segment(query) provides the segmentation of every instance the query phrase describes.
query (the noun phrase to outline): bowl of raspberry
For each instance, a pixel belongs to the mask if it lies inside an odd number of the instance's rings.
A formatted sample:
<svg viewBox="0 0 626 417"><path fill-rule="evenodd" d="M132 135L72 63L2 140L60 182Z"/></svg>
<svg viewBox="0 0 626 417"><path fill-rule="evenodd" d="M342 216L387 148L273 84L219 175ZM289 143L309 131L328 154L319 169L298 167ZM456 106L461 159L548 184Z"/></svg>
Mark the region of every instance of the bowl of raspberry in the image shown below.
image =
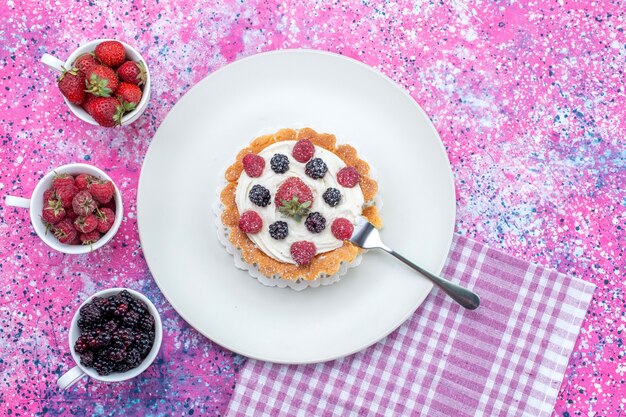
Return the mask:
<svg viewBox="0 0 626 417"><path fill-rule="evenodd" d="M5 203L10 206L30 209L31 222L38 236L49 246L58 251L69 254L83 254L99 249L113 238L120 226L123 216L123 207L121 194L112 179L103 171L91 165L79 163L60 166L46 174L37 184L30 199L7 195Z"/></svg>
<svg viewBox="0 0 626 417"><path fill-rule="evenodd" d="M110 39L97 39L79 47L64 62L49 54L44 54L41 59L42 63L59 73L57 85L68 107L80 119L94 125L113 127L130 124L139 118L147 106L150 94L150 74L145 60L133 47L121 41Z"/></svg>
<svg viewBox="0 0 626 417"><path fill-rule="evenodd" d="M162 339L162 323L156 307L149 299L139 292L125 288L110 288L96 293L83 302L74 316L70 326L69 337L70 351L76 365L60 377L57 382L60 389L65 390L85 376L106 382L119 382L136 377L148 368L158 354Z"/></svg>

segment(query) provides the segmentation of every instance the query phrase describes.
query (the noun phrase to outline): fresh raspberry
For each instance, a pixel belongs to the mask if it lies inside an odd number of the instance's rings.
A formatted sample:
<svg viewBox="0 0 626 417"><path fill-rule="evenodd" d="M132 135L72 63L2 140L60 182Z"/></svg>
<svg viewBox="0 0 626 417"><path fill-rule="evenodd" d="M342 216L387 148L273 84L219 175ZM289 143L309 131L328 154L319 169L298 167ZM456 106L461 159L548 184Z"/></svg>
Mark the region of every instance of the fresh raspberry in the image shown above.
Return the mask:
<svg viewBox="0 0 626 417"><path fill-rule="evenodd" d="M307 217L305 221L305 225L308 231L312 233L319 233L325 229L326 223L326 219L318 212L311 212Z"/></svg>
<svg viewBox="0 0 626 417"><path fill-rule="evenodd" d="M344 218L338 218L333 221L331 227L331 231L334 236L339 240L348 240L352 235L354 228L353 224L348 220Z"/></svg>
<svg viewBox="0 0 626 417"><path fill-rule="evenodd" d="M75 184L80 191L87 190L88 187L90 183L94 181L94 179L91 175L87 174L80 174L75 177Z"/></svg>
<svg viewBox="0 0 626 417"><path fill-rule="evenodd" d="M357 170L353 167L343 167L337 174L337 179L338 183L344 187L348 188L352 188L356 186L359 182L359 175Z"/></svg>
<svg viewBox="0 0 626 417"><path fill-rule="evenodd" d="M108 208L115 212L116 210L115 198L112 198L108 203L102 204L101 203L100 208Z"/></svg>
<svg viewBox="0 0 626 417"><path fill-rule="evenodd" d="M313 158L306 164L305 169L305 173L310 177L314 179L319 179L323 178L328 170L326 163L320 158Z"/></svg>
<svg viewBox="0 0 626 417"><path fill-rule="evenodd" d="M243 159L243 163L244 169L247 175L252 178L259 177L262 173L264 169L265 165L265 160L258 155L254 154L246 154Z"/></svg>
<svg viewBox="0 0 626 417"><path fill-rule="evenodd" d="M64 208L68 208L72 207L72 201L79 191L77 187L73 184L69 184L56 189L57 198L61 201Z"/></svg>
<svg viewBox="0 0 626 417"><path fill-rule="evenodd" d="M51 188L43 192L43 200L44 206L46 205L49 200L57 200L56 191L54 188Z"/></svg>
<svg viewBox="0 0 626 417"><path fill-rule="evenodd" d="M48 200L44 200L44 207L42 211L42 218L46 223L51 224L55 224L62 220L65 216L66 212L60 201L55 199L50 199Z"/></svg>
<svg viewBox="0 0 626 417"><path fill-rule="evenodd" d="M301 266L309 264L317 252L314 243L306 241L299 241L292 244L290 250L292 258L299 266Z"/></svg>
<svg viewBox="0 0 626 417"><path fill-rule="evenodd" d="M111 67L117 67L124 63L126 59L126 53L123 44L118 41L112 40L110 41L104 41L97 45L94 52L96 57L105 65Z"/></svg>
<svg viewBox="0 0 626 417"><path fill-rule="evenodd" d="M96 180L89 184L88 189L91 194L96 201L102 204L108 203L112 198L115 192L115 188L112 182L107 180Z"/></svg>
<svg viewBox="0 0 626 417"><path fill-rule="evenodd" d="M66 211L66 213L65 218L66 218L73 222L78 216L79 215L74 212L73 208L68 208Z"/></svg>
<svg viewBox="0 0 626 417"><path fill-rule="evenodd" d="M102 233L106 233L112 226L115 220L115 213L112 209L105 207L100 208L96 209L96 217L98 222L97 226L97 230Z"/></svg>
<svg viewBox="0 0 626 417"><path fill-rule="evenodd" d="M260 216L254 211L248 210L242 214L239 220L239 227L243 232L253 234L257 233L262 230L263 222Z"/></svg>
<svg viewBox="0 0 626 417"><path fill-rule="evenodd" d="M97 205L89 191L79 191L75 196L72 202L73 209L76 214L85 216L91 214L96 209Z"/></svg>
<svg viewBox="0 0 626 417"><path fill-rule="evenodd" d="M77 217L74 222L74 226L78 232L85 233L85 234L95 230L98 225L98 221L95 215L89 213L89 215Z"/></svg>
<svg viewBox="0 0 626 417"><path fill-rule="evenodd" d="M97 230L92 230L91 232L87 233L81 233L79 236L80 240L83 245L90 245L94 243L99 239L101 235L100 234Z"/></svg>
<svg viewBox="0 0 626 417"><path fill-rule="evenodd" d="M315 153L315 149L314 145L310 141L306 139L302 139L297 142L294 146L292 152L292 156L299 162L304 163L311 159Z"/></svg>
<svg viewBox="0 0 626 417"><path fill-rule="evenodd" d="M278 187L274 200L277 207L281 206L283 201L290 201L296 196L300 204L313 201L313 197L311 189L300 179L296 177L291 177L287 179Z"/></svg>
<svg viewBox="0 0 626 417"><path fill-rule="evenodd" d="M73 177L72 176L68 174L63 173L61 174L56 174L53 179L52 186L55 190L68 185L75 185L75 181Z"/></svg>
<svg viewBox="0 0 626 417"><path fill-rule="evenodd" d="M56 236L60 243L67 244L71 244L77 235L77 232L70 220L66 218L60 221L55 225L52 230L55 236Z"/></svg>

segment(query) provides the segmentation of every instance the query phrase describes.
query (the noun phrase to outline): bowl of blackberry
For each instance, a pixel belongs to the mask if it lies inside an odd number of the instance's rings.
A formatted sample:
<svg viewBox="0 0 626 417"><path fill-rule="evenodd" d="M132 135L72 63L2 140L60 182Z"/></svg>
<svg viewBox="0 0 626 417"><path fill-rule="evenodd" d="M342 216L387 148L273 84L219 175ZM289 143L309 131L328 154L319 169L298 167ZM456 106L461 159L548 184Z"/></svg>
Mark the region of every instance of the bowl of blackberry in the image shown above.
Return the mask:
<svg viewBox="0 0 626 417"><path fill-rule="evenodd" d="M60 377L57 383L61 389L67 389L86 375L95 379L106 382L119 382L135 377L147 369L154 360L160 348L162 337L162 324L157 309L149 299L140 293L130 289L120 288L113 288L95 293L82 304L75 314L70 327L69 340L71 354L77 365Z"/></svg>

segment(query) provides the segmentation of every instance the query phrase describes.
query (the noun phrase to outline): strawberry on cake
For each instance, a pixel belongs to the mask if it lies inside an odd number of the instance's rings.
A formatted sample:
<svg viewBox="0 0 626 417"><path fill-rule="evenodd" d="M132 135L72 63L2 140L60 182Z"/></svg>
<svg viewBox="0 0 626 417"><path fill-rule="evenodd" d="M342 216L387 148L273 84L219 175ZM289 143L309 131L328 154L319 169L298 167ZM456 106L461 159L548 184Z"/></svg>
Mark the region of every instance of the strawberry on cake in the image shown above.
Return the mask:
<svg viewBox="0 0 626 417"><path fill-rule="evenodd" d="M287 129L257 138L237 155L236 161L226 171L227 184L221 193L221 201L224 207L221 217L223 225L228 231L228 239L234 247L240 249L243 260L250 265L256 265L263 276L294 280L302 279L308 281L335 274L343 262L351 263L361 251L349 242L357 217L364 216L379 227L381 222L373 200L377 193L377 184L369 175L369 165L358 157L355 149L349 145L336 145L335 135L318 133L308 127L299 130Z"/></svg>

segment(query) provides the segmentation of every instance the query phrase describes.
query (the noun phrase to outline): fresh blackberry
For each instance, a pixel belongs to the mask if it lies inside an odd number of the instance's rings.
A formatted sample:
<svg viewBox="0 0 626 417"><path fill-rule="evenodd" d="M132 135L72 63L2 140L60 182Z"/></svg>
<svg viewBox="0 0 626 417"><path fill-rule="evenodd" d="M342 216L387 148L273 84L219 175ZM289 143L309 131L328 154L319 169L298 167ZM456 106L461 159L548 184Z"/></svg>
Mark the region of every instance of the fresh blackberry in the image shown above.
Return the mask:
<svg viewBox="0 0 626 417"><path fill-rule="evenodd" d="M92 351L87 351L85 352L80 354L80 361L83 366L89 367L93 367L94 357L94 352Z"/></svg>
<svg viewBox="0 0 626 417"><path fill-rule="evenodd" d="M99 375L109 375L115 371L115 363L109 360L103 352L96 354L93 363L93 368L95 368Z"/></svg>
<svg viewBox="0 0 626 417"><path fill-rule="evenodd" d="M123 326L124 326L130 329L137 327L139 320L141 317L141 315L134 311L128 311L121 321Z"/></svg>
<svg viewBox="0 0 626 417"><path fill-rule="evenodd" d="M86 319L82 317L80 317L77 322L78 328L82 331L91 331L95 330L99 325L98 322L94 322Z"/></svg>
<svg viewBox="0 0 626 417"><path fill-rule="evenodd" d="M272 238L273 238L277 240L281 240L287 237L288 233L288 225L286 222L282 221L278 221L273 223L269 226L269 232Z"/></svg>
<svg viewBox="0 0 626 417"><path fill-rule="evenodd" d="M112 333L117 329L118 325L116 321L114 320L109 320L109 321L105 323L102 327L102 330Z"/></svg>
<svg viewBox="0 0 626 417"><path fill-rule="evenodd" d="M130 369L134 368L140 365L143 359L139 349L137 348L133 348L129 350L128 350L126 355L125 362L124 362L129 368Z"/></svg>
<svg viewBox="0 0 626 417"><path fill-rule="evenodd" d="M311 233L319 233L325 229L326 223L326 219L318 212L311 212L307 217L305 221L305 225Z"/></svg>
<svg viewBox="0 0 626 417"><path fill-rule="evenodd" d="M154 335L150 333L137 333L135 340L135 346L139 351L142 357L145 357L150 351L152 347L154 339Z"/></svg>
<svg viewBox="0 0 626 417"><path fill-rule="evenodd" d="M332 207L336 207L339 203L341 200L341 193L338 189L334 188L328 188L322 195L324 200L328 205Z"/></svg>
<svg viewBox="0 0 626 417"><path fill-rule="evenodd" d="M127 354L126 349L122 348L116 348L110 347L112 348L107 348L104 352L104 353L109 360L115 362L120 362L124 360L126 358Z"/></svg>
<svg viewBox="0 0 626 417"><path fill-rule="evenodd" d="M129 303L136 299L135 298L130 292L126 290L122 290L121 292L116 295L127 303Z"/></svg>
<svg viewBox="0 0 626 417"><path fill-rule="evenodd" d="M305 173L310 177L314 179L320 179L324 177L328 169L324 161L320 158L313 158L306 164L305 169Z"/></svg>
<svg viewBox="0 0 626 417"><path fill-rule="evenodd" d="M104 317L110 317L112 314L114 310L114 306L112 306L109 302L107 298L104 298L96 296L95 298L94 296L91 302L99 308L101 312Z"/></svg>
<svg viewBox="0 0 626 417"><path fill-rule="evenodd" d="M133 342L134 340L134 336L132 331L126 328L121 327L123 328L118 328L114 334L112 335L113 341L113 343L118 342L118 341L122 343L126 347L130 346Z"/></svg>
<svg viewBox="0 0 626 417"><path fill-rule="evenodd" d="M100 330L91 331L83 332L81 336L86 344L88 345L89 349L98 349L107 346L111 343L111 334L107 332L104 332Z"/></svg>
<svg viewBox="0 0 626 417"><path fill-rule="evenodd" d="M126 301L122 301L117 304L117 305L114 311L114 316L117 317L124 317L128 311L129 309L129 305Z"/></svg>
<svg viewBox="0 0 626 417"><path fill-rule="evenodd" d="M82 320L83 327L90 327L99 323L102 319L102 311L94 304L90 302L82 307L80 310L80 317Z"/></svg>
<svg viewBox="0 0 626 417"><path fill-rule="evenodd" d="M82 334L81 336L79 336L75 343L74 348L75 351L80 354L87 352L89 348L89 344L86 339Z"/></svg>
<svg viewBox="0 0 626 417"><path fill-rule="evenodd" d="M142 316L139 321L138 326L141 329L145 331L149 331L154 329L154 326L155 322L154 318L151 314L147 314L147 315Z"/></svg>
<svg viewBox="0 0 626 417"><path fill-rule="evenodd" d="M130 311L133 311L137 313L142 316L148 314L148 309L144 302L138 299L134 299L130 304L129 302L129 307Z"/></svg>
<svg viewBox="0 0 626 417"><path fill-rule="evenodd" d="M272 170L276 173L281 174L287 172L289 169L289 159L286 155L282 154L276 154L271 158L270 162Z"/></svg>
<svg viewBox="0 0 626 417"><path fill-rule="evenodd" d="M118 362L115 365L115 371L118 372L126 372L134 367L129 365L125 359L124 361Z"/></svg>
<svg viewBox="0 0 626 417"><path fill-rule="evenodd" d="M261 207L265 207L270 204L271 199L271 195L269 190L262 186L257 184L252 187L249 192L249 198L252 203L256 205Z"/></svg>

